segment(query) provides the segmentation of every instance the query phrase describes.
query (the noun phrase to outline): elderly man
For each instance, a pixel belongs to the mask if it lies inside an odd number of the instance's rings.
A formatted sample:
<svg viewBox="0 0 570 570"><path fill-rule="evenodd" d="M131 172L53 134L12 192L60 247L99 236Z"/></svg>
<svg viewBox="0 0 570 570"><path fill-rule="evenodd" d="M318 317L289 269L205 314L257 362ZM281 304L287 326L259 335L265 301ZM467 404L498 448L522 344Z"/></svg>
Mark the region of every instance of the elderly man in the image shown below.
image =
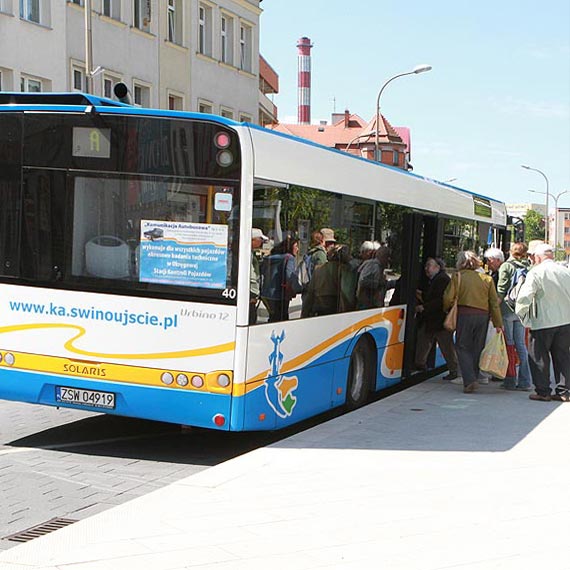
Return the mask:
<svg viewBox="0 0 570 570"><path fill-rule="evenodd" d="M536 393L529 396L532 401L570 401L570 271L566 268L556 264L553 259L553 247L547 244L540 244L534 250L534 264L518 294L515 311L525 326L530 327L529 362ZM557 384L554 395L551 396L550 381L550 361L551 357L557 378Z"/></svg>
<svg viewBox="0 0 570 570"><path fill-rule="evenodd" d="M498 283L499 269L504 262L504 254L500 249L496 248L490 248L485 251L484 256L486 260L489 274L493 279L496 288Z"/></svg>
<svg viewBox="0 0 570 570"><path fill-rule="evenodd" d="M458 362L453 340L453 333L444 329L443 324L445 317L443 309L443 295L450 279L445 270L445 264L442 259L429 257L426 261L424 269L428 282L423 291L418 291L418 303L415 308L416 316L418 320L418 334L415 361L416 370L426 370L427 359L437 340L450 372L442 379L451 381L458 378Z"/></svg>

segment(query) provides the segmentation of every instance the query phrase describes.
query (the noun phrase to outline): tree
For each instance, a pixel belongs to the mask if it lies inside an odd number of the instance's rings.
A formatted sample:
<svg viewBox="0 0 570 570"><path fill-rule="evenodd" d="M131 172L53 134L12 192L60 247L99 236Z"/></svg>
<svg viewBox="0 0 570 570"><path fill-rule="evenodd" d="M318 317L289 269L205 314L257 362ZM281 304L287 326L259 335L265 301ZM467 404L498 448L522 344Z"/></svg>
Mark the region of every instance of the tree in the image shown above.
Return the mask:
<svg viewBox="0 0 570 570"><path fill-rule="evenodd" d="M532 240L540 239L544 239L545 220L543 216L538 212L534 210L528 210L524 217L525 231L525 240L527 243Z"/></svg>

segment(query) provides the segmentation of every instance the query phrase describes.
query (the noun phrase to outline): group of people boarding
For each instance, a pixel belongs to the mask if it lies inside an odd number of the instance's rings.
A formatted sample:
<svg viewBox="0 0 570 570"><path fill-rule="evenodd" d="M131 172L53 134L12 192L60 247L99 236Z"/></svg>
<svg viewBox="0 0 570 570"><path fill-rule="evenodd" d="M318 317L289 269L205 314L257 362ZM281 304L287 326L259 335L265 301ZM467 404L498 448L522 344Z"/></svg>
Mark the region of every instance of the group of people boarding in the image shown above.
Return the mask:
<svg viewBox="0 0 570 570"><path fill-rule="evenodd" d="M502 250L491 248L484 253L488 271L483 270L483 263L473 251L460 251L457 257L456 270L450 278L441 258L428 258L424 266L427 282L416 293L415 315L418 320L415 369L426 370L429 356L437 342L450 370L445 379L462 385L465 393L475 392L480 384L490 380L480 372L479 361L491 328L504 336L510 365L501 386L507 390L536 391L528 396L535 401L570 401L570 269L554 262L553 247L535 239L530 248L524 243L513 243L506 262ZM301 294L301 318L384 306L388 285L385 275L390 259L390 248L377 242L366 241L361 244L359 256L352 258L348 246L336 243L333 229L326 228L313 232L311 246L299 264L299 240L292 235L277 243L261 261L256 253L268 239L259 228L252 229L252 255L250 289L250 324L257 323L260 302L266 307L269 323L289 320L289 306L292 299ZM458 307L455 333L444 328L445 316L455 303ZM556 388L551 391L551 367Z"/></svg>
<svg viewBox="0 0 570 570"><path fill-rule="evenodd" d="M267 308L269 322L288 321L290 301L300 293L302 302L301 317L333 314L360 309L383 307L387 286L385 272L390 260L390 249L378 242L364 241L360 248L360 256L352 258L348 245L338 244L332 229L326 228L313 232L311 245L306 255L297 263L299 251L299 239L290 235L272 247L269 254L260 261L255 253L268 239L260 229L254 228L252 232L252 262L250 284L250 324L257 323L257 312L260 302Z"/></svg>
<svg viewBox="0 0 570 570"><path fill-rule="evenodd" d="M463 385L464 393L473 393L480 383L488 383L488 379L480 374L479 362L488 334L490 319L493 327L505 337L510 364L501 386L507 390L531 391L531 382L536 390L528 398L537 401L570 401L570 270L554 261L553 247L543 242L533 241L529 249L525 243L512 243L509 258L505 261L503 252L495 247L484 252L489 272L484 272L482 262L473 251L461 251L457 257L456 271L451 279L446 272L444 262L436 257L426 260L425 269L428 280L427 286L417 292L418 298L416 313L419 319L416 359L416 369L425 369L428 356L437 340L450 372L444 379ZM444 328L444 320L453 303L457 303L457 319L455 335ZM551 388L551 367L553 371L555 386L553 394ZM528 328L528 351L526 340Z"/></svg>

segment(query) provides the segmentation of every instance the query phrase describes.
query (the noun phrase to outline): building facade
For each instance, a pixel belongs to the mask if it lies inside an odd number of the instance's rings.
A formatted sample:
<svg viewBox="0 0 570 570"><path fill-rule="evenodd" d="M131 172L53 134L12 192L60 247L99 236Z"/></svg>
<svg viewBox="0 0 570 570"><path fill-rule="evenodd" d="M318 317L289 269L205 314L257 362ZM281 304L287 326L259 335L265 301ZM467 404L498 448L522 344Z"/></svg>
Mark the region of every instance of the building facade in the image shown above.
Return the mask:
<svg viewBox="0 0 570 570"><path fill-rule="evenodd" d="M556 230L557 235L555 236L556 240L552 240L556 245L565 250L567 258L570 256L570 208L558 208L555 213L557 217Z"/></svg>
<svg viewBox="0 0 570 570"><path fill-rule="evenodd" d="M376 143L376 117L367 122L357 115L347 110L343 113L333 113L330 124L323 120L319 125L303 124L288 124L280 123L269 127L280 132L307 139L317 143L368 159L374 160ZM380 115L380 126L378 134L378 148L380 162L405 170L411 170L410 159L410 134L408 128L396 128L391 125L384 116Z"/></svg>
<svg viewBox="0 0 570 570"><path fill-rule="evenodd" d="M114 85L121 81L129 87L132 103L143 106L215 113L234 119L257 122L261 95L259 87L259 32L260 0L91 0L92 76L92 93L112 98ZM86 32L84 0L0 0L0 91L53 91L86 90Z"/></svg>

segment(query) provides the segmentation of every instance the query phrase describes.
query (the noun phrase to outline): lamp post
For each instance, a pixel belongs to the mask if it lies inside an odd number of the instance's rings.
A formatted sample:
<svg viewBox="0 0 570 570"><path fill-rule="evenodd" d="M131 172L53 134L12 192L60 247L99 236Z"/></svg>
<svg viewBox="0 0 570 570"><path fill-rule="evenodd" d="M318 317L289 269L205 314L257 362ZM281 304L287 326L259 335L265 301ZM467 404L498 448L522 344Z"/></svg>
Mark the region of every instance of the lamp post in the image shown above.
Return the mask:
<svg viewBox="0 0 570 570"><path fill-rule="evenodd" d="M545 243L549 243L549 199L548 201L549 195L549 182L547 176L541 170L531 167L527 165L521 165L521 167L527 170L535 171L542 175L545 180L546 184L546 212L545 235Z"/></svg>
<svg viewBox="0 0 570 570"><path fill-rule="evenodd" d="M555 195L548 193L547 196L547 201L549 195L554 201L555 209L554 232L554 256L556 257L557 246L558 230L558 207L557 209L558 200L561 196L569 192L569 190L565 190ZM541 194L545 194L546 193L534 190L529 190L529 192Z"/></svg>
<svg viewBox="0 0 570 570"><path fill-rule="evenodd" d="M92 46L92 15L91 0L85 0L84 4L85 28L85 68L86 72L85 77L85 89L88 94L93 92L92 58L93 49Z"/></svg>
<svg viewBox="0 0 570 570"><path fill-rule="evenodd" d="M370 137L375 135L377 131L370 131L372 132L365 133L358 135L351 140L347 145L344 150L344 151L348 153L351 145L356 141L361 138L370 138Z"/></svg>
<svg viewBox="0 0 570 570"><path fill-rule="evenodd" d="M412 71L401 73L391 77L383 84L379 92L377 97L376 108L376 127L375 150L375 160L379 161L379 137L380 103L380 99L383 92L386 86L394 80L400 77L415 74L426 72L432 70L432 65L417 65Z"/></svg>

